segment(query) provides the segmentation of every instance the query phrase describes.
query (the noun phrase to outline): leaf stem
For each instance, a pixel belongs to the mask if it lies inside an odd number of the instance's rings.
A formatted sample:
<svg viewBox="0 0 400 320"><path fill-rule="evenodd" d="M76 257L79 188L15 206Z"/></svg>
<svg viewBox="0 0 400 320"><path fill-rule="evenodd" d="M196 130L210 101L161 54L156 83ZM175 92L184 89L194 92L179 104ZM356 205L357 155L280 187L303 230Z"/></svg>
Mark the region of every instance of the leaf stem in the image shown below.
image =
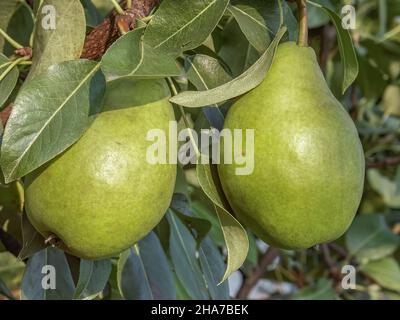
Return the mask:
<svg viewBox="0 0 400 320"><path fill-rule="evenodd" d="M10 64L7 68L0 76L0 82L9 74L14 67L24 61L28 60L31 57L29 57L25 56L27 57L22 57L18 59L17 59Z"/></svg>
<svg viewBox="0 0 400 320"><path fill-rule="evenodd" d="M186 127L188 129L189 137L194 148L196 154L197 160L200 156L200 152L198 148L197 144L194 138L191 130L189 121L186 116L186 114L183 107L181 105L177 105L181 114ZM167 79L170 86L173 94L174 96L178 94L178 92L173 81L169 76Z"/></svg>
<svg viewBox="0 0 400 320"><path fill-rule="evenodd" d="M154 15L149 15L149 16L142 18L141 21L146 23L150 21L152 20L150 19L152 19Z"/></svg>
<svg viewBox="0 0 400 320"><path fill-rule="evenodd" d="M0 28L0 35L1 35L16 49L20 49L24 47L15 40L10 37L4 30Z"/></svg>
<svg viewBox="0 0 400 320"><path fill-rule="evenodd" d="M283 15L283 11L282 4L280 0L277 0L279 9L280 17L280 25L279 25L281 28L284 22Z"/></svg>
<svg viewBox="0 0 400 320"><path fill-rule="evenodd" d="M127 0L127 7L129 10L132 9L132 0Z"/></svg>
<svg viewBox="0 0 400 320"><path fill-rule="evenodd" d="M298 45L301 46L307 47L308 45L308 20L307 11L306 0L296 0L298 9L299 28L299 32Z"/></svg>
<svg viewBox="0 0 400 320"><path fill-rule="evenodd" d="M111 1L113 4L115 8L115 9L118 13L118 14L122 15L126 13L124 11L118 2L117 0L111 0Z"/></svg>

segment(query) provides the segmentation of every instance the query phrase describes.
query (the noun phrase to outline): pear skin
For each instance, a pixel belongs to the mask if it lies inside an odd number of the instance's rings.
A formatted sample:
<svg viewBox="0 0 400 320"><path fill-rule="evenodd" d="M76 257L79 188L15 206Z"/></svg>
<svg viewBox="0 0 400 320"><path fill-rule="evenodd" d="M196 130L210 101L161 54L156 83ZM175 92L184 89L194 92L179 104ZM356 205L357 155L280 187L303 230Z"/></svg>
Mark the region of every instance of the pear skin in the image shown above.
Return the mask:
<svg viewBox="0 0 400 320"><path fill-rule="evenodd" d="M356 127L346 111L330 91L319 67L314 51L308 47L302 47L293 42L287 42L278 46L273 63L264 80L259 86L239 99L231 108L227 115L224 128L231 129L254 129L254 171L249 175L235 175L236 164L218 164L218 171L224 192L237 218L259 237L271 245L286 249L308 248L317 244L334 240L341 236L349 227L359 206L363 190L365 169L365 158ZM221 140L221 153L225 149Z"/></svg>
<svg viewBox="0 0 400 320"><path fill-rule="evenodd" d="M128 107L100 113L79 141L58 157L28 176L25 181L26 191L26 209L28 217L36 229L46 238L55 236L59 247L76 256L87 259L99 259L113 256L130 247L147 234L157 225L165 213L171 201L176 177L176 164L149 164L146 159L146 149L153 143L146 140L147 130L155 128L168 131L168 123L174 119L173 107L166 99L140 106Z"/></svg>

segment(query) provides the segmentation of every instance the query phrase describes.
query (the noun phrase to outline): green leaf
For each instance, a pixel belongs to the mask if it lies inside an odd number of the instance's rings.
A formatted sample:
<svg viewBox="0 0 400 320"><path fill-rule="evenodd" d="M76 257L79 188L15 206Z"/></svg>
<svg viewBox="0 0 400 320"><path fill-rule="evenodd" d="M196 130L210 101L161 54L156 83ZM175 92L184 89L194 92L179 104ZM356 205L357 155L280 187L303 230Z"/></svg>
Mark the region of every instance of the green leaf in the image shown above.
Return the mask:
<svg viewBox="0 0 400 320"><path fill-rule="evenodd" d="M41 9L39 9L35 29L33 48L33 56L31 69L27 81L47 70L51 65L65 61L79 59L83 48L85 38L86 30L85 12L79 0L44 0L41 7L48 5L55 7L56 17L56 29L47 29L49 16L51 15L41 13ZM46 28L42 27L42 23L46 24Z"/></svg>
<svg viewBox="0 0 400 320"><path fill-rule="evenodd" d="M199 256L201 268L203 272L204 276L210 295L213 300L226 300L230 299L229 294L229 286L228 281L224 281L222 284L218 285L219 281L224 276L225 265L221 254L213 242L207 237L202 243L199 249Z"/></svg>
<svg viewBox="0 0 400 320"><path fill-rule="evenodd" d="M28 260L22 281L21 294L23 300L70 300L73 296L75 288L71 273L65 256L63 252L55 248L50 247L37 253ZM52 284L52 277L54 277L55 284L55 288L51 287L47 289L43 288L43 284L50 285ZM49 266L54 268L55 272L44 269L45 266Z"/></svg>
<svg viewBox="0 0 400 320"><path fill-rule="evenodd" d="M368 181L372 189L373 189L382 196L384 202L387 206L395 208L400 208L400 191L397 186L395 182L386 177L379 172L379 170L373 169L369 169L367 175Z"/></svg>
<svg viewBox="0 0 400 320"><path fill-rule="evenodd" d="M138 243L138 244L121 254L118 264L118 284L121 294L125 299L134 300L140 299L141 300L172 300L176 299L176 293L172 273L169 267L167 259L160 242L154 232L152 232Z"/></svg>
<svg viewBox="0 0 400 320"><path fill-rule="evenodd" d="M259 60L241 75L229 82L216 88L204 91L189 91L183 92L171 98L170 101L179 105L187 107L198 107L210 105L217 103L236 97L249 91L257 86L261 83L270 67L272 64L273 58L280 40L286 31L286 27L282 27L278 32L276 36L266 51Z"/></svg>
<svg viewBox="0 0 400 320"><path fill-rule="evenodd" d="M364 259L373 260L380 259L391 254L396 250L400 243L399 237L392 233L390 229L386 223L383 215L373 214L367 214L365 215L357 216L346 235L346 243L349 250L349 254L352 256L357 256L360 260Z"/></svg>
<svg viewBox="0 0 400 320"><path fill-rule="evenodd" d="M21 212L23 204L23 194L22 186L18 182L14 182L14 183L6 185L0 184L0 229L1 229L11 235L18 243L22 243L21 222Z"/></svg>
<svg viewBox="0 0 400 320"><path fill-rule="evenodd" d="M212 175L211 166L209 165L201 164L197 164L197 174L198 180L204 192L214 204L217 215L223 232L228 254L227 266L225 273L220 281L221 283L227 279L232 273L241 267L245 260L248 252L248 242L247 233L241 225L228 210L221 196L222 192L220 186L216 184L216 174Z"/></svg>
<svg viewBox="0 0 400 320"><path fill-rule="evenodd" d="M329 17L324 11L320 10L316 7L308 3L307 2L308 20L308 24L310 29L322 27L324 25L329 23ZM334 8L330 0L315 0L315 2L323 6L332 10L334 10Z"/></svg>
<svg viewBox="0 0 400 320"><path fill-rule="evenodd" d="M131 77L152 78L163 78L171 76L179 76L181 72L175 60L169 56L161 52L154 49L143 41L143 27L129 32L124 35L112 44L103 57L101 62L101 66L103 71L109 80L127 76Z"/></svg>
<svg viewBox="0 0 400 320"><path fill-rule="evenodd" d="M163 79L139 79L132 77L125 77L110 81L107 82L104 100L104 106L113 109L140 106L164 99L170 97L170 90L165 80Z"/></svg>
<svg viewBox="0 0 400 320"><path fill-rule="evenodd" d="M211 228L211 223L207 220L199 218L193 216L192 212L191 212L189 204L187 200L183 195L179 194L174 194L170 207L174 211L176 215L186 226L189 230L194 230L196 231L194 235L197 243L197 247L199 247L202 241L208 234Z"/></svg>
<svg viewBox="0 0 400 320"><path fill-rule="evenodd" d="M379 260L371 261L366 264L360 266L359 270L365 273L373 279L380 285L385 288L393 290L400 291L400 268L398 262L393 258L390 257Z"/></svg>
<svg viewBox="0 0 400 320"><path fill-rule="evenodd" d="M206 55L199 54L188 57L185 61L185 68L188 79L196 88L198 90L206 90L211 89L228 82L232 79L230 76L222 66L219 60ZM224 117L217 104L215 104L203 108L203 112L212 127L219 129L222 129L224 121Z"/></svg>
<svg viewBox="0 0 400 320"><path fill-rule="evenodd" d="M348 30L344 29L342 26L342 20L335 12L328 8L319 4L309 1L307 2L315 6L324 10L328 14L336 28L338 43L344 71L343 73L342 90L343 95L347 89L354 81L357 77L358 73L358 62L351 36Z"/></svg>
<svg viewBox="0 0 400 320"><path fill-rule="evenodd" d="M235 78L240 75L255 63L260 58L261 54L250 44L240 28L239 25L235 19L231 19L225 25L221 33L221 45L218 51L219 56L229 68L230 74ZM235 51L235 55L231 53Z"/></svg>
<svg viewBox="0 0 400 320"><path fill-rule="evenodd" d="M29 46L30 35L32 34L34 24L32 15L30 10L24 5L20 4L12 16L8 24L6 31L8 35L19 43L24 46ZM6 41L3 52L6 56L10 56L14 54L15 49L10 43Z"/></svg>
<svg viewBox="0 0 400 320"><path fill-rule="evenodd" d="M60 153L75 142L83 133L89 123L89 113L99 109L105 84L103 76L98 72L99 66L96 62L82 60L65 62L53 66L44 73L36 77L34 82L29 82L20 92L14 104L12 112L5 129L1 151L1 163L6 182L10 182L23 176L34 170Z"/></svg>
<svg viewBox="0 0 400 320"><path fill-rule="evenodd" d="M279 12L278 1L252 0L232 0L229 10L235 18L244 34L253 47L262 53L266 50L271 40L270 34L275 34L279 27Z"/></svg>
<svg viewBox="0 0 400 320"><path fill-rule="evenodd" d="M2 1L0 5L0 28L4 31L6 31L10 20L16 10L20 4L20 0L9 0L5 1ZM0 52L2 52L4 47L5 41L4 37L0 35Z"/></svg>
<svg viewBox="0 0 400 320"><path fill-rule="evenodd" d="M170 227L170 253L176 274L189 296L193 299L205 300L209 299L209 294L206 287L197 257L196 242L192 235L189 231L175 215L174 213L168 211L167 217Z"/></svg>
<svg viewBox="0 0 400 320"><path fill-rule="evenodd" d="M332 287L332 281L321 277L315 285L308 287L302 289L295 294L292 298L294 300L332 300L336 299L336 294Z"/></svg>
<svg viewBox="0 0 400 320"><path fill-rule="evenodd" d="M96 7L92 2L91 0L81 0L83 6L85 10L86 23L87 25L88 26L93 28L101 23L103 18L102 16Z"/></svg>
<svg viewBox="0 0 400 320"><path fill-rule="evenodd" d="M19 254L19 259L24 260L32 256L38 252L46 248L45 240L36 230L32 225L29 220L25 212L22 215L21 225L22 229L22 233L23 243L22 248Z"/></svg>
<svg viewBox="0 0 400 320"><path fill-rule="evenodd" d="M12 293L5 283L0 279L0 295L2 295L11 300L14 300L15 298L12 294Z"/></svg>
<svg viewBox="0 0 400 320"><path fill-rule="evenodd" d="M215 207L210 208L200 201L192 201L191 208L194 214L198 217L206 220L211 222L211 227L209 235L215 244L219 246L224 246L225 242L222 230L221 229L218 217L215 213Z"/></svg>
<svg viewBox="0 0 400 320"><path fill-rule="evenodd" d="M89 300L93 299L99 295L104 289L107 283L111 273L112 267L110 259L100 260L89 260L81 259L80 262L79 278L74 294L74 299L82 299Z"/></svg>
<svg viewBox="0 0 400 320"><path fill-rule="evenodd" d="M202 44L214 29L221 18L227 7L229 0L164 0L155 14L148 26L145 33L145 42L155 49L159 49L167 53L177 56L182 52L195 48Z"/></svg>
<svg viewBox="0 0 400 320"><path fill-rule="evenodd" d="M18 79L19 75L18 67L14 66L10 71L9 68L11 67L10 63L11 61L4 55L0 53L0 78L4 73L5 77L0 82L0 111L4 105L17 84Z"/></svg>

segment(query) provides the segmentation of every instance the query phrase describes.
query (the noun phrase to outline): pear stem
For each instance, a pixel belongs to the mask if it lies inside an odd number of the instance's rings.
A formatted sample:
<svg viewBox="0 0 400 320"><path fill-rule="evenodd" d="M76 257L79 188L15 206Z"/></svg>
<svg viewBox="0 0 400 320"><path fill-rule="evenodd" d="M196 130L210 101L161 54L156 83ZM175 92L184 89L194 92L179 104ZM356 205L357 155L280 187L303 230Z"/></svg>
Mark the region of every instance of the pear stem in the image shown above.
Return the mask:
<svg viewBox="0 0 400 320"><path fill-rule="evenodd" d="M307 47L308 45L308 20L307 11L306 0L297 0L298 13L299 23L299 32L298 45Z"/></svg>

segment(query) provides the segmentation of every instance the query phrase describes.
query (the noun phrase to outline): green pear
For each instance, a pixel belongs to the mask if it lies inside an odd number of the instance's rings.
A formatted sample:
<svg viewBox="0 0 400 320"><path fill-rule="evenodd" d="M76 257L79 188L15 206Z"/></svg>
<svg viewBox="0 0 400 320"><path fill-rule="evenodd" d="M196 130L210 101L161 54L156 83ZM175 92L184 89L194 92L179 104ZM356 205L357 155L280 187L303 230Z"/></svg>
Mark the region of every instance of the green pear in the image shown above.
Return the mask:
<svg viewBox="0 0 400 320"><path fill-rule="evenodd" d="M225 129L254 129L254 171L248 175L237 175L235 169L240 165L219 163L218 170L224 193L235 214L240 221L270 245L286 249L306 248L336 239L344 233L351 223L359 205L363 190L365 167L365 160L362 147L354 124L346 111L333 95L327 85L316 59L314 51L308 47L302 47L292 42L287 42L278 46L274 61L263 82L256 88L239 99L228 112L225 123ZM225 150L221 141L221 151Z"/></svg>
<svg viewBox="0 0 400 320"><path fill-rule="evenodd" d="M55 238L55 245L76 256L87 259L99 259L115 255L128 248L146 235L159 223L169 206L174 189L176 174L176 164L150 164L146 158L147 149L152 142L146 140L147 130L154 129L168 130L169 121L175 120L172 106L166 98L142 105L119 108L107 108L99 114L79 141L58 157L28 176L25 181L26 193L26 209L28 217L35 228L47 239ZM144 97L147 93L139 90L134 94ZM113 95L117 98L118 93Z"/></svg>

